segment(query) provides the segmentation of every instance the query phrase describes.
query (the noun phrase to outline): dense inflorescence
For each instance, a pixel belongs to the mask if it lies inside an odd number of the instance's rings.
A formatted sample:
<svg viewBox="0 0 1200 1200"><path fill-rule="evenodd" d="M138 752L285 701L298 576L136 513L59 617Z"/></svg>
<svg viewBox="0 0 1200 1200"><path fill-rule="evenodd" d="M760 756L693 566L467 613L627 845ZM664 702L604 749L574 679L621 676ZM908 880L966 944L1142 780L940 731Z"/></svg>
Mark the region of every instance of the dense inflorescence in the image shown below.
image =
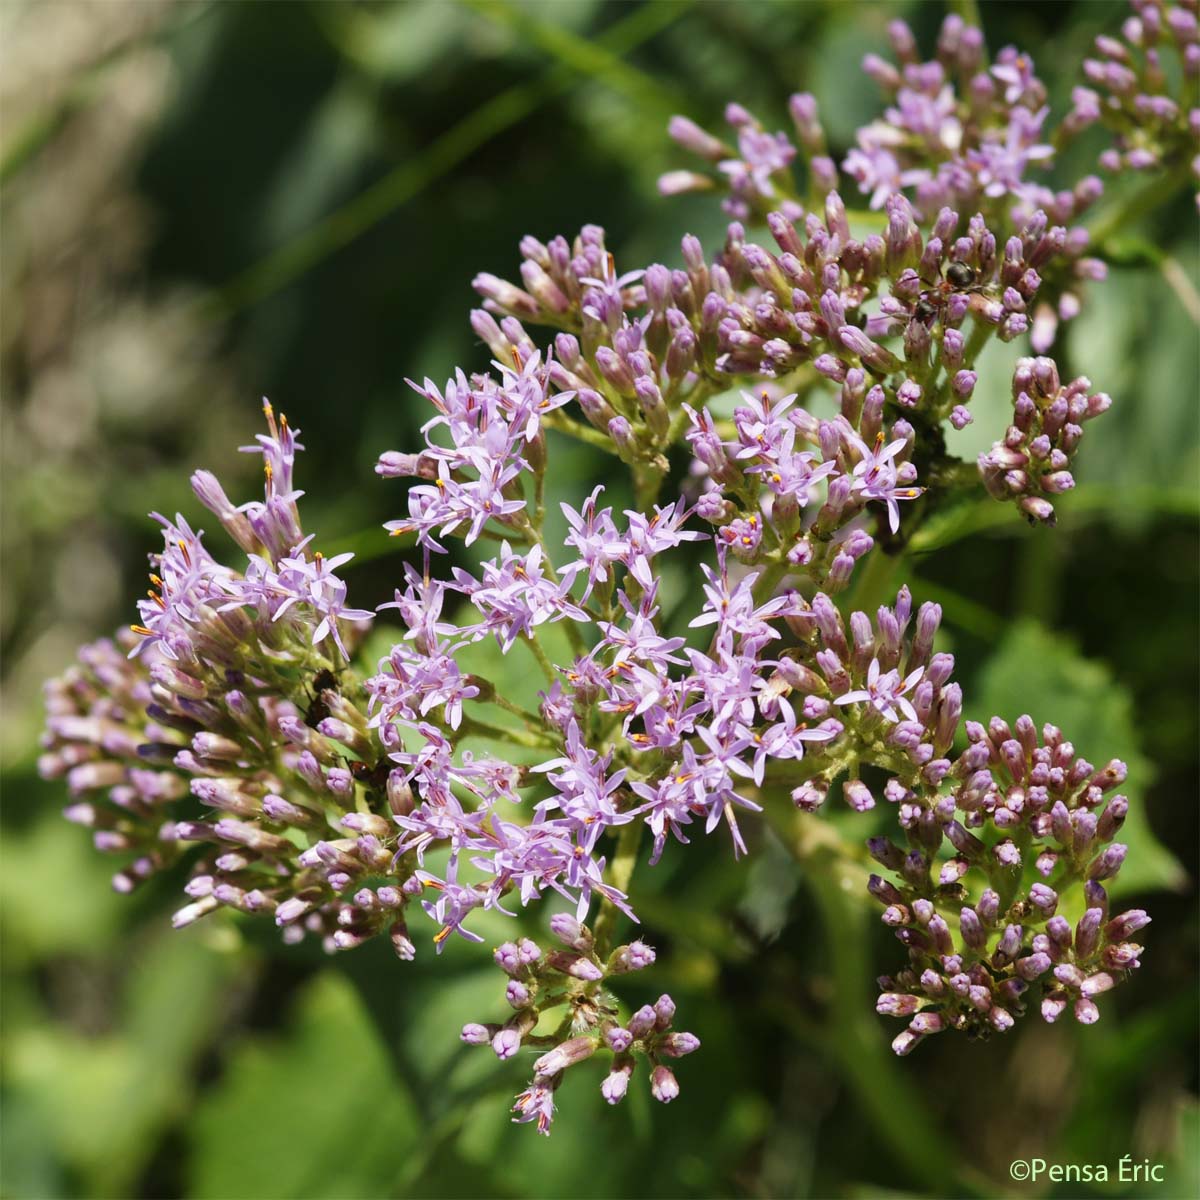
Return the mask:
<svg viewBox="0 0 1200 1200"><path fill-rule="evenodd" d="M196 472L192 488L242 553L234 566L218 560L181 515L169 521L133 631L82 649L78 664L49 686L43 774L67 779L70 818L93 829L97 848L126 858L113 883L124 892L195 847L181 927L222 908L271 916L289 942L314 934L333 953L384 933L402 960L417 953L410 917L424 913L439 953L454 936L478 942L481 912L514 915L543 897L560 905L549 926L562 948L546 953L519 932L495 950L511 1016L462 1030L502 1058L539 1051L516 1115L547 1133L563 1073L599 1054L609 1063L602 1094L616 1104L641 1059L660 1102L679 1094L671 1063L700 1044L674 1027L671 997L627 1011L610 982L655 962L644 941L612 946L618 922L638 919L633 869L720 827L740 856L763 809L816 813L832 794L860 813L882 801L896 814L897 838L872 838L868 850L889 874L867 881L909 963L881 981L880 1012L908 1019L896 1053L943 1029L1004 1033L1034 995L1044 1018L1097 1019L1096 998L1138 966L1141 910L1110 916L1104 883L1121 869L1124 765L1093 766L1051 725L964 722L953 657L935 648L942 610L901 590L890 606L871 598L864 561L901 549L925 513L980 478L947 450L967 422L985 345L1029 336L1039 352L1078 304L1072 280L1104 274L1075 218L1100 191L1092 178L1057 194L1026 175L1050 160L1044 90L1027 57L1006 49L989 66L979 32L949 18L932 62L918 63L911 33L892 26L897 65L867 61L892 103L842 163L881 214L848 215L812 97L792 98L798 146L733 107L736 152L680 117L671 133L718 168L735 222L712 260L695 237L683 238L680 264L619 273L600 228L521 245L520 285L482 274L472 327L495 356L490 372L411 384L431 409L420 448L381 454L378 475L408 482L404 513L386 526L414 552L388 605L400 628L364 661L372 612L349 607L343 555L324 558L300 524L295 432L266 405L263 499L235 506L210 472ZM1022 357L1012 378L1013 423L977 464L985 489L1049 524L1087 420L1110 405L1083 377L1063 385L1053 360ZM625 481L564 502L565 540L548 539L544 501L557 437L577 438L627 467L633 506L616 511ZM544 681L534 697L516 696L468 665L483 642L528 660ZM467 570L453 543L494 543L494 556ZM672 571L696 582L693 601L664 597ZM751 242L742 221L762 217L774 247ZM675 173L663 189L711 186L713 177ZM789 173L795 157L808 164L803 203ZM526 326L556 331L541 347Z"/></svg>

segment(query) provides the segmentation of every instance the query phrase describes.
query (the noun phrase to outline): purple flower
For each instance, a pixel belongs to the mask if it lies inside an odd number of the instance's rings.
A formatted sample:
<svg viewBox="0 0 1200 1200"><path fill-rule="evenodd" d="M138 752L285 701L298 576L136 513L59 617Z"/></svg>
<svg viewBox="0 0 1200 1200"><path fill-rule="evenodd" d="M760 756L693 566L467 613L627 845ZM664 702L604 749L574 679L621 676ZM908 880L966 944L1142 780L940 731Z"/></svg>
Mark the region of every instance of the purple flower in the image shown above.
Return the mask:
<svg viewBox="0 0 1200 1200"><path fill-rule="evenodd" d="M548 1136L555 1111L553 1096L558 1077L548 1078L535 1077L527 1090L517 1096L512 1111L518 1114L513 1120L518 1123L536 1122L538 1133Z"/></svg>
<svg viewBox="0 0 1200 1200"><path fill-rule="evenodd" d="M572 722L568 730L565 755L539 764L533 770L547 775L548 781L556 788L556 795L538 803L537 811L544 814L557 810L577 824L582 834L581 844L590 852L599 836L608 827L626 823L634 818L632 813L620 813L615 806L616 794L623 785L626 773L624 769L608 773L613 751L601 756L585 744L578 723Z"/></svg>
<svg viewBox="0 0 1200 1200"><path fill-rule="evenodd" d="M451 881L441 881L430 875L422 875L421 880L425 887L435 891L438 898L434 901L421 901L426 914L442 926L433 939L440 954L450 933L456 933L465 940L473 942L482 942L483 938L464 928L461 923L482 904L482 898L474 888L465 887Z"/></svg>
<svg viewBox="0 0 1200 1200"><path fill-rule="evenodd" d="M464 570L455 567L455 586L466 594L485 619L473 635L480 638L491 632L506 653L520 636L529 636L538 625L567 618L584 621L587 615L570 599L569 588L574 572L570 571L564 580L556 582L546 577L542 569L543 553L541 545L534 545L525 556L514 554L508 542L503 542L500 559L484 563L482 580L477 580Z"/></svg>
<svg viewBox="0 0 1200 1200"><path fill-rule="evenodd" d="M332 638L344 657L349 657L339 626L340 621L370 621L375 615L371 611L346 607L347 585L332 572L354 556L347 552L326 561L320 552L315 552L311 561L301 556L281 560L277 574L270 584L282 602L275 609L272 619L277 620L295 603L304 604L321 618L311 634L314 645L328 637Z"/></svg>
<svg viewBox="0 0 1200 1200"><path fill-rule="evenodd" d="M851 490L865 499L882 501L886 504L890 529L894 533L898 530L900 519L898 501L915 499L923 493L923 487L900 486L900 467L895 460L907 447L906 440L898 439L886 444L881 431L872 449L856 436L851 435L852 442L860 458L852 470Z"/></svg>
<svg viewBox="0 0 1200 1200"><path fill-rule="evenodd" d="M603 486L597 486L578 511L564 502L560 506L571 528L564 542L578 551L580 559L566 568L587 571L587 585L583 597L585 602L597 583L608 583L612 565L625 560L630 552L629 543L619 535L611 515L611 507L597 511L596 502L603 490Z"/></svg>
<svg viewBox="0 0 1200 1200"><path fill-rule="evenodd" d="M1017 105L1030 92L1035 92L1040 85L1034 72L1034 65L1030 55L1019 53L1014 47L1006 47L999 52L996 64L991 67L990 74L1005 86L1004 98L1006 104Z"/></svg>
<svg viewBox="0 0 1200 1200"><path fill-rule="evenodd" d="M738 732L748 737L754 753L748 773L758 787L763 785L766 767L768 759L795 760L803 759L805 742L826 742L835 737L835 732L826 728L811 728L797 723L792 706L781 699L778 703L781 719L761 732L754 731L745 726L740 726ZM740 771L745 768L745 764L740 764Z"/></svg>
<svg viewBox="0 0 1200 1200"><path fill-rule="evenodd" d="M706 603L700 614L689 623L692 629L715 624L718 648L726 654L731 653L736 640L743 654L754 655L780 634L769 621L795 611L795 597L788 595L778 597L760 605L754 603L753 586L758 578L757 572L745 575L731 588L728 573L723 570L719 573L702 563L701 568L707 581L703 588Z"/></svg>
<svg viewBox="0 0 1200 1200"><path fill-rule="evenodd" d="M917 712L906 695L915 687L925 672L925 667L918 667L902 679L897 669L882 672L878 658L873 658L868 669L865 688L851 690L836 698L834 703L840 706L855 703L868 703L889 722L899 722L901 714L909 721L918 722Z"/></svg>

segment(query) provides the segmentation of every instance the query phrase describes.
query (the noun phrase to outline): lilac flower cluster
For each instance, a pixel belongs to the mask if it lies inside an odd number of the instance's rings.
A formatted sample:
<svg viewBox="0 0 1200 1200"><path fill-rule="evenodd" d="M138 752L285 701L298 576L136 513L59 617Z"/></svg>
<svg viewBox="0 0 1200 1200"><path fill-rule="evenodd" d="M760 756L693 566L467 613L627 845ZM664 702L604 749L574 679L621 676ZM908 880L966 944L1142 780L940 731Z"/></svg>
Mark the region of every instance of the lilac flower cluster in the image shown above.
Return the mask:
<svg viewBox="0 0 1200 1200"><path fill-rule="evenodd" d="M245 556L235 567L219 562L181 516L169 522L133 632L81 650L79 664L49 686L43 773L68 781L71 818L94 829L97 848L127 856L114 884L124 891L197 845L179 926L223 909L270 914L289 942L314 934L331 953L386 933L401 960L417 953L408 915L423 911L439 953L453 937L481 942L481 912L512 916L548 896L567 906L549 925L564 948L546 954L519 932L496 950L513 1014L503 1025L467 1025L462 1037L509 1059L524 1047L542 1052L514 1111L547 1132L563 1073L603 1051L612 1057L603 1095L615 1104L641 1058L660 1101L678 1094L669 1063L700 1044L673 1027L669 996L624 1018L608 983L655 959L640 940L611 948L619 921L636 919L635 868L723 825L737 857L754 845L762 810L818 811L832 792L858 812L890 805L904 843L874 838L869 851L895 878L867 884L909 953L909 965L885 982L879 1011L911 1018L897 1053L940 1028L1004 1031L1035 987L1045 1017L1097 1018L1096 997L1138 966L1140 911L1109 918L1102 883L1121 867L1122 764L1093 769L1051 725L1038 737L1029 718L965 728L953 657L935 648L942 610L901 592L881 607L861 562L902 549L910 532L947 494L978 484L946 445L967 422L986 342L1028 337L1039 352L1075 306L1070 279L1103 276L1082 231L1065 228L1097 190L1090 180L1060 195L1027 180L1026 166L1043 161L1044 91L1026 57L1006 50L988 67L979 32L949 19L932 63L919 63L907 30L892 27L899 67L868 63L894 100L884 119L863 130L845 168L882 207L878 233L854 234L811 97L792 98L799 150L735 108L736 152L679 118L671 132L718 167L738 219L764 215L775 248L752 244L738 220L712 261L694 236L682 239L681 263L619 273L600 229L521 244L520 284L481 274L472 327L495 357L491 371L411 385L431 411L418 449L382 453L377 474L410 483L391 532L416 544L389 604L399 626L364 662L369 612L349 606L341 555L326 559L300 525L294 432L266 406L263 499L235 507L213 475L197 471L192 487ZM1013 376L1014 423L978 465L987 492L1048 523L1087 420L1110 403L1082 377L1064 386L1053 360L1022 357ZM562 504L566 539L547 538L545 496L559 436L578 439L627 467L634 504L621 510L603 485ZM540 673L542 689L522 696L467 666L486 641ZM495 543L494 556L469 569L456 545ZM795 154L809 165L805 205L789 189ZM669 582L694 580L693 605ZM526 326L556 331L539 346ZM1073 929L1056 909L1085 912Z"/></svg>
<svg viewBox="0 0 1200 1200"><path fill-rule="evenodd" d="M273 915L290 942L314 932L332 949L350 948L381 928L391 928L398 952L410 955L401 913L408 896L395 888L344 894L367 875L390 870L392 855L378 839L394 829L390 821L355 809L364 786L395 808L405 804L402 772L389 770L382 748L369 730L346 669L373 613L346 606L346 584L334 573L350 556L324 558L301 528L292 477L298 442L292 430L265 405L268 430L250 450L264 455L265 499L234 507L213 475L201 470L192 477L194 491L245 553L245 566L236 570L217 561L184 519L164 519L164 549L152 557L151 592L138 606L142 621L113 641L83 648L77 666L47 686L48 719L40 768L45 777L64 776L76 802L67 811L69 818L93 829L97 849L135 857L113 877L117 890L128 891L196 843L206 846L185 889L190 901L175 914L174 925L183 927L221 907ZM187 797L210 811L192 820Z"/></svg>
<svg viewBox="0 0 1200 1200"><path fill-rule="evenodd" d="M1109 172L1189 169L1200 185L1200 111L1196 85L1200 74L1200 33L1196 0L1182 0L1170 6L1158 0L1133 0L1134 13L1121 26L1121 38L1103 34L1095 39L1095 57L1084 60L1083 72L1088 84L1074 89L1072 110L1066 121L1071 133L1099 122L1114 133L1114 144L1101 154L1100 165Z"/></svg>
<svg viewBox="0 0 1200 1200"><path fill-rule="evenodd" d="M606 987L609 980L652 966L656 952L639 940L616 948L603 961L598 955L593 931L564 912L551 918L550 931L567 948L544 953L528 938L502 944L494 953L495 961L508 978L505 997L514 1014L503 1024L468 1023L460 1036L469 1045L489 1045L501 1061L514 1057L523 1046L545 1051L533 1064L533 1079L513 1104L517 1122L536 1121L538 1132L548 1135L554 1112L554 1095L568 1068L585 1061L601 1050L609 1056L609 1070L600 1087L606 1102L614 1106L625 1097L639 1054L647 1060L653 1098L667 1104L679 1095L679 1085L669 1063L700 1048L696 1035L672 1029L676 1006L668 994L636 1010L621 1025L619 1000ZM537 1033L543 1015L561 1008L565 1010L553 1033Z"/></svg>

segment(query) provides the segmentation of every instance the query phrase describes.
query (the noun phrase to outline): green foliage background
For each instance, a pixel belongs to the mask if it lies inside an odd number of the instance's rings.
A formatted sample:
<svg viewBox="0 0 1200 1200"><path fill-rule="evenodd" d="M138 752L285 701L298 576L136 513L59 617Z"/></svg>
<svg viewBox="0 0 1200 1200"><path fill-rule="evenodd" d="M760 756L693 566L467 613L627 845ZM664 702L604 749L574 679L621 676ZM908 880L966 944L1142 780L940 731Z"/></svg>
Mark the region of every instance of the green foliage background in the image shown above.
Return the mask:
<svg viewBox="0 0 1200 1200"><path fill-rule="evenodd" d="M411 446L422 416L402 379L486 361L466 322L474 272L515 273L517 239L605 224L620 266L674 260L685 229L714 244L723 223L711 199L659 200L653 179L678 161L663 132L671 111L712 123L734 96L780 128L789 91L812 89L840 148L877 105L857 60L883 45L886 19L905 14L928 46L945 9L939 4L413 0L407 3L7 3L1 9L4 439L2 1000L3 1196L388 1197L1199 1195L1196 1036L1197 333L1186 306L1197 275L1194 213L1186 197L1109 248L1121 260L1059 349L1065 376L1083 371L1116 398L1112 412L1087 430L1079 490L1064 499L1057 531L1028 530L1010 510L984 501L927 526L895 577L944 607L971 714L1055 720L1091 759L1126 759L1135 809L1121 899L1153 909L1145 966L1088 1031L1036 1022L986 1044L935 1038L901 1062L886 1049L894 1029L872 1012L873 977L901 953L815 835L810 864L799 874L766 829L743 865L714 843L666 856L640 906L660 963L633 988L671 991L704 1050L681 1065L682 1098L662 1110L637 1086L622 1109L603 1112L595 1073L572 1071L550 1141L509 1125L507 1106L527 1070L460 1047L458 1026L502 1011L498 972L468 947L402 965L376 944L336 959L279 944L272 929L216 918L178 935L168 928L180 878L159 879L132 898L116 897L85 833L61 820L62 789L36 780L39 679L64 667L77 643L127 621L155 535L145 509L199 514L185 483L195 466L217 469L235 495L252 487L250 464L233 451L256 431L262 392L305 431L306 522L327 549L356 548L356 603L385 600L398 567L377 524L399 510L402 492L370 471L379 450ZM1124 15L1117 3L982 5L989 42L1031 48L1060 106L1090 37ZM1167 1164L1165 1185L1013 1185L1006 1174L1013 1157L1110 1164L1124 1154ZM962 453L975 453L1004 423L1005 389L981 396ZM559 445L561 498L581 496L606 465ZM835 812L821 820L860 841L871 823Z"/></svg>

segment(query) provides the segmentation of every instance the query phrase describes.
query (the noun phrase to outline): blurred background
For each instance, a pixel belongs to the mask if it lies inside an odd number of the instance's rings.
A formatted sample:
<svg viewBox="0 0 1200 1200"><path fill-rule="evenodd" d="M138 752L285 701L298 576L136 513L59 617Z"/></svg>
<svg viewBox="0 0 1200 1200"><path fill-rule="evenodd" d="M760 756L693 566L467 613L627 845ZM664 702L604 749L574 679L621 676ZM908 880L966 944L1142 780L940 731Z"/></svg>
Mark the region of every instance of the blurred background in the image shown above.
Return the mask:
<svg viewBox="0 0 1200 1200"><path fill-rule="evenodd" d="M458 1026L503 1011L499 973L471 946L401 965L376 943L335 960L279 944L272 929L218 919L172 934L180 877L159 878L132 897L116 897L86 832L62 821L63 789L36 779L41 679L66 667L77 645L129 621L157 535L146 509L201 517L186 478L205 465L240 499L255 488L253 461L235 452L257 432L263 393L304 431L305 521L328 551L356 548L355 604L385 600L400 568L377 525L401 510L402 488L371 473L380 450L412 447L423 415L402 380L487 363L466 322L477 270L515 276L518 239L605 224L620 269L676 259L684 230L715 246L724 224L712 198L658 199L655 176L683 162L663 132L672 111L714 126L731 97L782 129L790 91L813 90L839 152L879 103L857 61L885 45L886 20L905 15L928 50L946 9L939 3L606 2L202 3L7 0L0 8L0 216L2 220L3 554L2 1189L4 1197L543 1197L1200 1195L1197 1066L1197 333L1181 294L1197 276L1194 210L1186 196L1148 218L1056 351L1066 377L1085 371L1116 403L1087 433L1078 490L1061 502L1058 531L1029 530L1008 506L929 529L904 571L917 597L942 602L971 713L1054 719L1090 759L1125 758L1140 812L1120 900L1153 909L1145 966L1089 1030L1028 1021L986 1044L934 1038L900 1062L886 1048L897 1027L872 1013L873 975L898 964L901 953L865 904L830 887L818 862L800 875L769 837L739 866L718 838L664 861L641 908L660 961L639 987L671 991L705 1048L680 1066L681 1099L662 1110L638 1087L622 1109L602 1112L597 1073L572 1072L550 1140L509 1124L507 1107L527 1068L459 1047ZM1029 48L1060 107L1091 37L1120 23L1123 4L983 4L988 44ZM1166 1184L1012 1185L1006 1175L1013 1157L1111 1165L1123 1154L1166 1164ZM1003 382L957 445L971 457L1006 424ZM580 453L577 478L603 479L604 465ZM1162 247L1169 279L1138 246Z"/></svg>

